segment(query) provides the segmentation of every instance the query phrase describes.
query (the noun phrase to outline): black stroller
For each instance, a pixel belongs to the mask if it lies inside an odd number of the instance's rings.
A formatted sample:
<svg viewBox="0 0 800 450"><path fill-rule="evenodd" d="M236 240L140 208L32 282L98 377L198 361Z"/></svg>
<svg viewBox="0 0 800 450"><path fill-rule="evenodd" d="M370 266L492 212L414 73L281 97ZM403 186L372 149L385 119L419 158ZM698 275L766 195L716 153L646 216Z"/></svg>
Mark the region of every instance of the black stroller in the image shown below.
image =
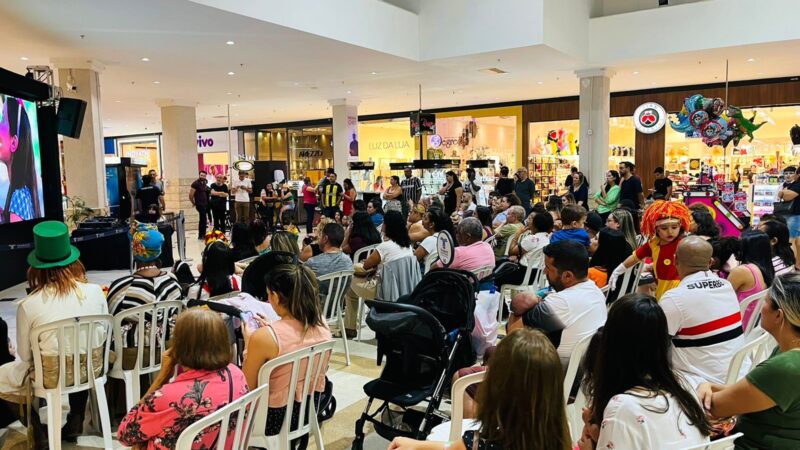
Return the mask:
<svg viewBox="0 0 800 450"><path fill-rule="evenodd" d="M433 427L445 418L441 413L437 415L443 392L457 370L472 365L476 358L469 339L474 326L474 311L479 282L473 273L460 270L442 269L427 273L411 294L400 298L397 302L367 301L371 309L366 320L368 326L376 332L379 366L386 357L386 364L379 378L369 382L363 388L368 398L367 406L355 426L355 438L351 449L359 450L363 448L365 422L371 422L379 435L388 440L401 436L424 439ZM383 401L376 411L369 413L374 400ZM427 400L424 412L411 408ZM399 407L402 411L390 409L389 404Z"/></svg>

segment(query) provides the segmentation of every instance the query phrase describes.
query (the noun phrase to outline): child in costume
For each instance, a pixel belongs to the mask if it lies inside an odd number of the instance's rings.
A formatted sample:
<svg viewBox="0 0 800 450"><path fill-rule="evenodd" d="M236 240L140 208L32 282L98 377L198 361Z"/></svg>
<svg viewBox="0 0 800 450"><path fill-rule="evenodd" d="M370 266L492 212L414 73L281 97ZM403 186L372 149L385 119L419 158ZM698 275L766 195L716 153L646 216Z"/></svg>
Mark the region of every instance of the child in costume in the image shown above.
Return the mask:
<svg viewBox="0 0 800 450"><path fill-rule="evenodd" d="M656 297L658 301L664 293L678 285L680 280L675 265L675 255L678 244L689 228L691 221L690 210L683 202L663 201L655 201L644 213L641 229L643 235L651 239L639 248L613 271L609 279L609 286L615 286L617 278L624 274L626 270L648 257L652 258L653 275L657 281Z"/></svg>

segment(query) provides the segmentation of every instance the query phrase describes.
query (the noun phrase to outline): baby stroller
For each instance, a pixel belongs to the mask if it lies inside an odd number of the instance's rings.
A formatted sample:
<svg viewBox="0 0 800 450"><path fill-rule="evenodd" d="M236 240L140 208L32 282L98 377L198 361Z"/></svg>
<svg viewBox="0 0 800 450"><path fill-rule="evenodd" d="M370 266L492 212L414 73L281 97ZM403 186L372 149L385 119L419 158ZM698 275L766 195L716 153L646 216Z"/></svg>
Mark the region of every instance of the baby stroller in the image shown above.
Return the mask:
<svg viewBox="0 0 800 450"><path fill-rule="evenodd" d="M386 357L386 364L379 378L368 382L363 389L368 398L367 406L355 426L355 438L351 449L359 450L363 448L365 422L371 422L379 435L388 440L401 436L423 439L433 427L443 420L443 414L436 415L445 389L456 370L473 365L475 358L470 339L474 324L474 312L478 281L474 274L462 270L441 269L427 273L411 294L400 298L397 302L367 301L371 309L365 322L376 332L379 366ZM374 400L383 402L376 411L370 412ZM424 411L411 408L427 400ZM401 410L389 409L390 404Z"/></svg>

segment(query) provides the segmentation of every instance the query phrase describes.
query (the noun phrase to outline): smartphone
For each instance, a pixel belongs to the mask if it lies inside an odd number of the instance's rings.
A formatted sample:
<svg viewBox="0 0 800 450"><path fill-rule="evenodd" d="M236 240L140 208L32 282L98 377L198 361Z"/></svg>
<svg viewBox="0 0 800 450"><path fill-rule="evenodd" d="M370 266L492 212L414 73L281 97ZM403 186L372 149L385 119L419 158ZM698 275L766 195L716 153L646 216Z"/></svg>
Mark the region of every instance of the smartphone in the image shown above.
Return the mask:
<svg viewBox="0 0 800 450"><path fill-rule="evenodd" d="M260 322L255 319L255 314L250 311L244 311L239 315L242 322L246 323L251 330L254 330L260 327Z"/></svg>

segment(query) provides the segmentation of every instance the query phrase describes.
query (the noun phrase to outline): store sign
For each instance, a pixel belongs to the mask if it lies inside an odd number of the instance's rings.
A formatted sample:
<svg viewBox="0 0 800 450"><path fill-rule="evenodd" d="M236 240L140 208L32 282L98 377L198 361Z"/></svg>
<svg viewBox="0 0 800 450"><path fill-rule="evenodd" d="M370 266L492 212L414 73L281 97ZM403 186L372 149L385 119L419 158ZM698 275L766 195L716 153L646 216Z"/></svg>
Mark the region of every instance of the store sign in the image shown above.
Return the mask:
<svg viewBox="0 0 800 450"><path fill-rule="evenodd" d="M198 153L228 152L229 148L229 140L230 142L230 150L232 155L238 155L238 131L230 131L230 140L228 131L222 130L224 131L204 132L197 132L197 149Z"/></svg>
<svg viewBox="0 0 800 450"><path fill-rule="evenodd" d="M347 117L347 131L348 143L348 161L357 161L359 158L358 124L358 122L356 107L351 105L346 105Z"/></svg>
<svg viewBox="0 0 800 450"><path fill-rule="evenodd" d="M640 132L646 134L652 134L661 130L664 126L666 124L667 116L665 109L659 104L654 102L648 102L639 106L634 113L634 124L636 129Z"/></svg>
<svg viewBox="0 0 800 450"><path fill-rule="evenodd" d="M437 241L437 251L439 259L446 268L453 262L455 256L454 251L455 244L452 236L446 231L441 231L438 236Z"/></svg>
<svg viewBox="0 0 800 450"><path fill-rule="evenodd" d="M434 134L429 137L429 147L431 147L436 149L440 148L443 142L442 138L439 134Z"/></svg>
<svg viewBox="0 0 800 450"><path fill-rule="evenodd" d="M369 142L369 150L402 150L410 148L411 144L407 141L401 140L394 141L381 141Z"/></svg>

